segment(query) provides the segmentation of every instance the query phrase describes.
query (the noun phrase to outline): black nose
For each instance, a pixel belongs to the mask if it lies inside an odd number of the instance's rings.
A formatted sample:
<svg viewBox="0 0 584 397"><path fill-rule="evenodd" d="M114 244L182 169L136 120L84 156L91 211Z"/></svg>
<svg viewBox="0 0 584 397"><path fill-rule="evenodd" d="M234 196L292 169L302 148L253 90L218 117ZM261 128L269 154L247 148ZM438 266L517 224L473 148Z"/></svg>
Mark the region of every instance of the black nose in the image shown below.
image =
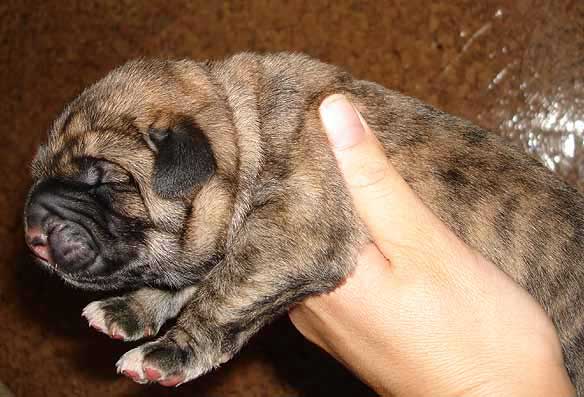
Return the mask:
<svg viewBox="0 0 584 397"><path fill-rule="evenodd" d="M42 260L55 267L61 272L72 273L87 269L95 260L97 253L95 242L91 234L81 222L81 217L75 207L80 204L62 192L52 190L46 186L41 186L32 191L26 207L25 234L26 243L35 255Z"/></svg>

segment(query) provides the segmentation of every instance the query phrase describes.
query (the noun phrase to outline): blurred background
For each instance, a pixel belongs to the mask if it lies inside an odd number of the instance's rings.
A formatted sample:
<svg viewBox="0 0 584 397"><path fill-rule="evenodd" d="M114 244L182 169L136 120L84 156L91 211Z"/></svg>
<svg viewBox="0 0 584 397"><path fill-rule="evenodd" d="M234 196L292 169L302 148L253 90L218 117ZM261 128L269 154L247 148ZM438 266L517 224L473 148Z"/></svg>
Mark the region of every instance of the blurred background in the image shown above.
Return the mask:
<svg viewBox="0 0 584 397"><path fill-rule="evenodd" d="M239 51L300 51L342 66L359 78L371 80L421 99L445 111L467 118L508 138L509 143L521 146L582 191L584 182L584 0L407 0L331 1L305 0L274 1L74 0L53 1L3 0L0 4L0 220L0 378L16 396L318 396L335 395L366 396L374 394L331 359L303 340L285 318L277 322L255 337L239 356L213 373L177 389L138 385L115 374L114 361L133 345L111 340L90 329L80 315L82 307L96 297L70 288L40 272L30 260L24 244L21 215L26 192L30 184L29 163L53 118L79 91L125 61L137 57L222 58Z"/></svg>

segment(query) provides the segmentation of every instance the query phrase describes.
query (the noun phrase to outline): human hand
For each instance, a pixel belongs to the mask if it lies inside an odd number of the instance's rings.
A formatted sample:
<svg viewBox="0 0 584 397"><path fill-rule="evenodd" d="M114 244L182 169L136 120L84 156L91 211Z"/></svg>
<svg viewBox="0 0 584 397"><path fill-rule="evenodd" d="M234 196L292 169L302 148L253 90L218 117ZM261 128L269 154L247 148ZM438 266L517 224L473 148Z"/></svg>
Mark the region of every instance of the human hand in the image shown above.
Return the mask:
<svg viewBox="0 0 584 397"><path fill-rule="evenodd" d="M402 396L572 396L576 393L567 375L557 333L551 321L533 298L493 264L460 240L416 195L387 160L379 143L357 111L342 95L332 95L321 104L321 118L356 208L374 242L362 248L356 269L346 282L330 294L310 298L290 311L291 321L304 336L324 349L350 369L380 394Z"/></svg>

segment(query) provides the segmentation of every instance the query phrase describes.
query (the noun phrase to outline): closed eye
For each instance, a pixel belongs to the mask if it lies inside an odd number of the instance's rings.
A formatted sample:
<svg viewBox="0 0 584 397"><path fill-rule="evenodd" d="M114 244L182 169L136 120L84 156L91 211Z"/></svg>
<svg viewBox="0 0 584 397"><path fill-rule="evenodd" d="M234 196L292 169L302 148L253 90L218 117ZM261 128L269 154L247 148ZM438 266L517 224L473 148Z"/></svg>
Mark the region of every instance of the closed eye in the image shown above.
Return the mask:
<svg viewBox="0 0 584 397"><path fill-rule="evenodd" d="M125 173L113 173L109 172L111 173L105 173L101 180L101 184L128 184L132 182L133 182L133 178L129 175Z"/></svg>
<svg viewBox="0 0 584 397"><path fill-rule="evenodd" d="M110 189L116 192L126 192L131 193L138 192L138 189L136 185L132 180L129 180L125 182L106 182L101 184L100 186L103 187Z"/></svg>
<svg viewBox="0 0 584 397"><path fill-rule="evenodd" d="M90 157L85 157L78 160L80 165L80 173L79 178L81 182L94 188L105 186L117 191L137 191L137 186L133 178L128 172L118 165L106 160Z"/></svg>

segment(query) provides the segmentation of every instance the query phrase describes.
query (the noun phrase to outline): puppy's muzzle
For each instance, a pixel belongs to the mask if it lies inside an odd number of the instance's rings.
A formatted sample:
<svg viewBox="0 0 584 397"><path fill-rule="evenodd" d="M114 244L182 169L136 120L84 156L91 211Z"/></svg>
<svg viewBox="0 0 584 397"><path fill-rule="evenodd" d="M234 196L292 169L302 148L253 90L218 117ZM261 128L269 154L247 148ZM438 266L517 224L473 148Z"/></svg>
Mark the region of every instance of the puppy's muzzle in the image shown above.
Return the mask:
<svg viewBox="0 0 584 397"><path fill-rule="evenodd" d="M77 198L78 192L68 192L57 189L51 189L50 184L44 184L36 187L32 192L26 207L25 230L26 243L37 258L60 271L67 273L73 273L87 269L94 263L98 252L95 240L87 228L83 223L87 223L86 216L83 206L83 202Z"/></svg>

